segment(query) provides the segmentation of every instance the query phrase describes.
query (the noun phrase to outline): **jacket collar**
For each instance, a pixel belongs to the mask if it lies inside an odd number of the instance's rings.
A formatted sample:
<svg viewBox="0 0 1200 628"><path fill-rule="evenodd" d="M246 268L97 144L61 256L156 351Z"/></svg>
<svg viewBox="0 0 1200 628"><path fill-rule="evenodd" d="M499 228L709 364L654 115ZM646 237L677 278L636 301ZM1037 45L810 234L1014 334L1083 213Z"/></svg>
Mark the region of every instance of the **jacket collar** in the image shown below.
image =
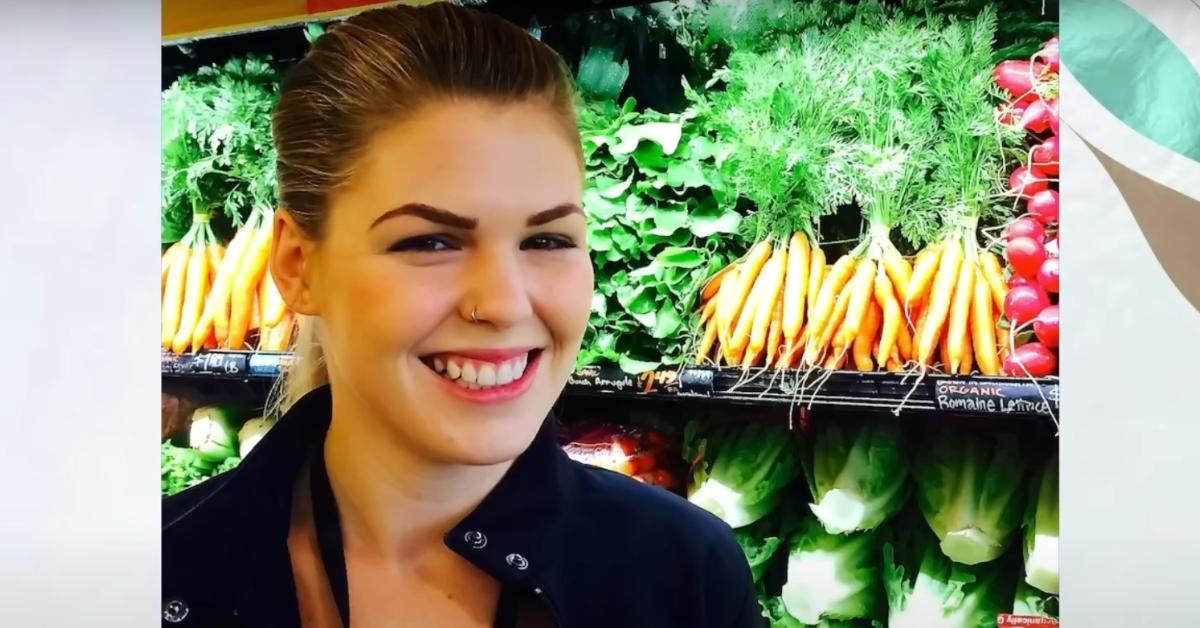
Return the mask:
<svg viewBox="0 0 1200 628"><path fill-rule="evenodd" d="M562 518L570 491L571 463L557 443L556 419L548 416L530 446L516 460L494 490L466 518L444 535L446 545L500 582L519 582L531 580L552 562L561 538ZM192 520L209 524L219 522L217 528L237 520L243 533L248 505L258 503L270 509L255 526L277 543L286 539L294 482L312 448L322 442L331 421L332 397L329 386L323 386L302 397L219 487L196 505L164 522L164 531Z"/></svg>

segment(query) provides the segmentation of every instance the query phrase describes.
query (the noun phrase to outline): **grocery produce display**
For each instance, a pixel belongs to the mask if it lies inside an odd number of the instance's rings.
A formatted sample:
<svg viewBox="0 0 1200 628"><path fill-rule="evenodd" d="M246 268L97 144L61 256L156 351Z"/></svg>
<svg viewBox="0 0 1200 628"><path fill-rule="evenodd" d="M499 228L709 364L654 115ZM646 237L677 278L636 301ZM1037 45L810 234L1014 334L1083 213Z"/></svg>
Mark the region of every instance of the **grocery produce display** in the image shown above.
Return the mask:
<svg viewBox="0 0 1200 628"><path fill-rule="evenodd" d="M579 361L557 410L560 445L569 457L678 494L728 523L743 548L771 628L873 626L952 628L1045 624L1058 614L1058 461L1053 422L1058 409L1058 57L1056 5L1038 0L761 0L734 3L643 3L534 22L529 29L561 52L576 76L585 178L583 198L597 289ZM324 32L310 24L278 37L244 34L221 45L197 43L172 59L197 59L184 74L168 76L163 96L162 311L162 493L171 495L236 467L279 419L263 414L268 389L296 358L288 352L302 320L286 307L266 266L277 196L270 119L281 77L300 46Z"/></svg>
<svg viewBox="0 0 1200 628"><path fill-rule="evenodd" d="M893 416L841 416L818 422L798 435L774 425L689 425L683 449L694 469L687 488L687 498L733 526L757 580L763 608L774 626L855 625L942 627L995 626L999 613L1052 615L1058 592L1057 458L1025 450L1016 432L940 426L936 429L904 429Z"/></svg>
<svg viewBox="0 0 1200 628"><path fill-rule="evenodd" d="M1000 124L1026 132L1031 144L1022 164L1011 173L1009 187L1019 206L1024 203L1024 212L1006 227L1002 235L1009 273L1003 309L1010 353L1002 368L1006 375L1038 377L1057 374L1057 352L1059 337L1059 198L1057 179L1059 168L1059 141L1058 86L1059 48L1057 36L1048 41L1028 60L1004 60L995 69L995 81L1012 98L999 108Z"/></svg>

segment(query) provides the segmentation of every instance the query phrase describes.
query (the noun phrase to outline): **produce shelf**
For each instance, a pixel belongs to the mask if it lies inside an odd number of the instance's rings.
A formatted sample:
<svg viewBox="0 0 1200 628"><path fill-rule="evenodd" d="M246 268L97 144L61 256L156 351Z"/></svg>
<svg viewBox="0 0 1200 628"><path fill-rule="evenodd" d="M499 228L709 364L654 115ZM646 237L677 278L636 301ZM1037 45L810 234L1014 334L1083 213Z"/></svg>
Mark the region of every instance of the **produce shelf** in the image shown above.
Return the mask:
<svg viewBox="0 0 1200 628"><path fill-rule="evenodd" d="M946 412L961 415L1007 416L1017 418L1056 418L1059 413L1059 382L1055 379L1028 379L969 376L928 375L923 378L895 373L842 371L832 373L818 388L812 380L801 385L802 371L775 372L752 369L748 377L738 368L687 367L662 369L637 375L626 373L613 366L591 366L580 369L570 376L566 390L569 395L664 399L701 399L753 405L795 404L799 406L827 406L913 412ZM163 351L161 371L164 377L188 377L234 380L268 380L276 378L293 357L290 353L223 351L178 355ZM818 376L810 372L809 381Z"/></svg>

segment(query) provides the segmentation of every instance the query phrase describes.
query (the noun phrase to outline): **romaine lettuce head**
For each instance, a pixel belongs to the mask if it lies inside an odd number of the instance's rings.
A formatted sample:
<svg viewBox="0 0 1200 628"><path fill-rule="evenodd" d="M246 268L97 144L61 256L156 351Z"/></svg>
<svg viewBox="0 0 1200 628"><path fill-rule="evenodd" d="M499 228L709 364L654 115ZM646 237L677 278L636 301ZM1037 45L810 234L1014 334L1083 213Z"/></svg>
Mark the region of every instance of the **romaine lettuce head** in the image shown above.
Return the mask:
<svg viewBox="0 0 1200 628"><path fill-rule="evenodd" d="M701 461L696 467L689 490L689 500L720 518L734 528L752 524L776 508L783 490L799 473L799 449L789 430L779 425L752 424L719 427L706 436L693 429L688 432L691 439L686 448L688 452L696 452Z"/></svg>
<svg viewBox="0 0 1200 628"><path fill-rule="evenodd" d="M1025 582L1046 593L1059 594L1059 507L1058 456L1054 453L1033 483L1032 496L1026 518L1024 551L1025 563Z"/></svg>
<svg viewBox="0 0 1200 628"><path fill-rule="evenodd" d="M1019 554L1013 550L997 561L971 566L954 562L943 554L936 538L918 517L901 517L888 527L887 536L883 543L883 577L887 595L889 628L995 628L998 614L1011 610L1019 566Z"/></svg>
<svg viewBox="0 0 1200 628"><path fill-rule="evenodd" d="M763 614L768 620L769 628L805 628L811 626L817 628L881 628L882 624L878 621L865 619L843 620L830 619L822 620L814 624L805 624L788 614L781 597L760 598L760 604L764 610Z"/></svg>
<svg viewBox="0 0 1200 628"><path fill-rule="evenodd" d="M810 518L791 542L787 568L787 582L783 585L780 597L788 614L805 624L812 625L824 620L875 619L883 610L883 593L880 576L878 536L873 531L844 535L828 534L815 518Z"/></svg>
<svg viewBox="0 0 1200 628"><path fill-rule="evenodd" d="M768 525L777 523L769 516L749 526L736 529L734 533L736 539L745 554L750 566L754 581L759 582L773 558L783 544L783 540L778 534L777 525Z"/></svg>
<svg viewBox="0 0 1200 628"><path fill-rule="evenodd" d="M1059 618L1059 595L1049 594L1032 587L1022 579L1018 584L1012 614L1055 618Z"/></svg>
<svg viewBox="0 0 1200 628"><path fill-rule="evenodd" d="M991 432L985 434L958 429L940 429L928 438L920 455L914 458L913 469L917 487L917 501L930 528L936 533L945 555L957 562L972 565L994 560L1005 552L1022 521L1026 496L1025 463L1015 434Z"/></svg>
<svg viewBox="0 0 1200 628"><path fill-rule="evenodd" d="M810 444L803 452L804 469L814 501L810 507L827 532L838 534L875 529L900 509L907 498L909 463L903 434L895 417L878 418L841 418L816 424Z"/></svg>

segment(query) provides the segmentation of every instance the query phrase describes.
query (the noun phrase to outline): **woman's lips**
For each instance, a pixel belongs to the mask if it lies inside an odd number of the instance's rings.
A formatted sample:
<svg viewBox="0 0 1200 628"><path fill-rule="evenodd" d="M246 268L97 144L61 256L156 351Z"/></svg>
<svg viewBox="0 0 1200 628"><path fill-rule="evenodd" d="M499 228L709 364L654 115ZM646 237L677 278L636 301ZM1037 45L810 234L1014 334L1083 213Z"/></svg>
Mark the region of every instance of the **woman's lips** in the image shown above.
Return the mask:
<svg viewBox="0 0 1200 628"><path fill-rule="evenodd" d="M436 375L442 386L453 396L477 403L501 403L517 398L529 389L543 353L540 348L530 351L488 350L435 355L422 360Z"/></svg>

